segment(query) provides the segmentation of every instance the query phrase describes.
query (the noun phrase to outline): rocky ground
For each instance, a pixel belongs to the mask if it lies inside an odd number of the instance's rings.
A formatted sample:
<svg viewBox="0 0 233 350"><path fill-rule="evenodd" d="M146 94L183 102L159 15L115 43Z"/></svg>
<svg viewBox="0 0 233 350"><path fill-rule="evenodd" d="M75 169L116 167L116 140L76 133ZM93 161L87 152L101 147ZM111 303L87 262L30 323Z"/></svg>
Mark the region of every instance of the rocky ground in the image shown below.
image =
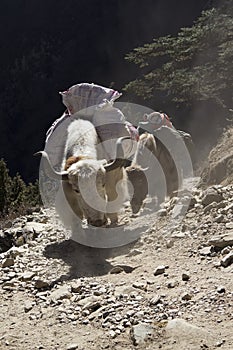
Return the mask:
<svg viewBox="0 0 233 350"><path fill-rule="evenodd" d="M120 220L130 226L134 223L142 232L140 239L125 246L112 249L97 249L83 246L67 238L67 232L61 225L53 209L39 209L17 219L6 222L0 231L0 307L0 349L21 350L44 349L48 350L131 349L148 349L181 350L216 349L229 350L233 349L233 185L231 180L219 185L209 185L205 176L205 187L193 186L189 181L188 188L181 192L179 196L167 201L157 214L145 207L138 217L132 217L130 208L126 206L126 212Z"/></svg>
<svg viewBox="0 0 233 350"><path fill-rule="evenodd" d="M206 190L193 189L189 208L183 220L179 223L181 205L174 211L176 200L168 201L156 216L147 214L148 229L138 241L124 247L112 249L97 249L85 247L67 238L54 213L48 209L42 209L8 223L9 228L5 227L0 236L13 239L14 246L1 254L0 287L1 291L0 338L1 349L133 349L212 349L219 348L229 350L233 348L233 284L232 280L233 266L233 185L221 186L210 187ZM184 204L189 194L186 190L181 199ZM145 216L142 212L140 217L142 221Z"/></svg>

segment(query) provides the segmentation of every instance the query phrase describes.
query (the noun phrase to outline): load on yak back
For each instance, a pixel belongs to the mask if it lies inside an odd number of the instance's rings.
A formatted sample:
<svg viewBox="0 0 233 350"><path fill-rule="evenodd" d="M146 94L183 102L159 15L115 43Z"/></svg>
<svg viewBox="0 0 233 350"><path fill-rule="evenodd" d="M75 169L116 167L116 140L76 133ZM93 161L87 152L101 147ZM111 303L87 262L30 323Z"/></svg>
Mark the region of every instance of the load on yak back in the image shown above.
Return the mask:
<svg viewBox="0 0 233 350"><path fill-rule="evenodd" d="M126 140L123 145L125 158L131 157L135 151L135 141L137 141L139 136L136 128L131 123L127 121L123 113L118 108L114 107L114 103L122 94L115 90L92 83L80 83L70 87L69 89L59 93L62 97L62 101L66 108L62 116L56 120L49 129L46 134L45 150L49 155L53 166L59 168L61 164L61 160L64 150L64 142L69 124L76 119L82 119L91 121L95 127L100 140L105 147L108 160L114 159L115 155L115 141L120 137L129 136L129 140Z"/></svg>
<svg viewBox="0 0 233 350"><path fill-rule="evenodd" d="M122 111L114 106L114 103L122 94L113 89L104 87L93 83L79 83L60 93L62 97L62 101L66 108L62 116L55 121L49 129L46 134L45 151L49 154L52 165L59 170L61 164L62 156L64 152L65 141L68 127L70 123L76 119L82 119L91 121L96 129L99 138L105 148L107 161L115 158L116 154L116 140L120 137L129 136L129 140L125 140L123 144L124 156L125 159L132 159L135 152L135 145L139 138L139 135L145 132L149 132L159 139L161 133L172 134L184 141L189 151L193 152L193 143L190 135L182 131L177 131L174 127L170 119L165 113L155 112L142 116L143 121L139 122L138 127L127 121Z"/></svg>

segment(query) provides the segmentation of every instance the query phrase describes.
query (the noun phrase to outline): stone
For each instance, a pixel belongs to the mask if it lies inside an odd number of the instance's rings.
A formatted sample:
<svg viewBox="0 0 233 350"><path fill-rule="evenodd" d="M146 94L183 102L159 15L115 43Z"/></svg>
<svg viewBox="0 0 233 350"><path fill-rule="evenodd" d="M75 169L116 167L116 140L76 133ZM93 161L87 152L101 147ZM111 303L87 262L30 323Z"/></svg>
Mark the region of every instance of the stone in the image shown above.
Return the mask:
<svg viewBox="0 0 233 350"><path fill-rule="evenodd" d="M226 229L233 229L233 222L229 222L227 223L226 223L225 227L226 225Z"/></svg>
<svg viewBox="0 0 233 350"><path fill-rule="evenodd" d="M213 202L219 203L220 202L224 199L222 195L223 194L218 193L214 188L208 188L204 193L203 200L202 198L202 203L205 207Z"/></svg>
<svg viewBox="0 0 233 350"><path fill-rule="evenodd" d="M167 210L163 208L159 210L158 210L157 214L161 217L165 217L167 214Z"/></svg>
<svg viewBox="0 0 233 350"><path fill-rule="evenodd" d="M81 281L77 281L72 283L71 284L71 292L76 293L80 293L80 292L82 289L82 283Z"/></svg>
<svg viewBox="0 0 233 350"><path fill-rule="evenodd" d="M23 274L20 279L22 279L20 280L27 282L25 281L30 281L35 275L35 273L33 272L29 272L31 271L27 272L23 273Z"/></svg>
<svg viewBox="0 0 233 350"><path fill-rule="evenodd" d="M41 223L33 221L29 222L28 221L24 227L24 230L32 233L35 232L39 234L39 233L43 232L47 232L48 230L48 225L46 224Z"/></svg>
<svg viewBox="0 0 233 350"><path fill-rule="evenodd" d="M194 208L197 203L197 199L195 197L191 197L190 200L189 204L189 208L187 209L190 209Z"/></svg>
<svg viewBox="0 0 233 350"><path fill-rule="evenodd" d="M32 302L28 301L27 301L24 306L24 310L26 313L30 311L31 310L32 310L34 304Z"/></svg>
<svg viewBox="0 0 233 350"><path fill-rule="evenodd" d="M170 289L174 288L179 285L178 281L170 281L167 283L167 287Z"/></svg>
<svg viewBox="0 0 233 350"><path fill-rule="evenodd" d="M111 330L109 331L109 335L111 338L115 338L117 334L115 331Z"/></svg>
<svg viewBox="0 0 233 350"><path fill-rule="evenodd" d="M152 335L154 331L154 328L145 323L139 323L139 324L132 326L131 330L130 331L131 338L133 342L134 345L136 346L144 342L148 339L148 337Z"/></svg>
<svg viewBox="0 0 233 350"><path fill-rule="evenodd" d="M150 306L153 306L158 304L161 300L161 296L159 295L155 295L157 296L152 297L149 302Z"/></svg>
<svg viewBox="0 0 233 350"><path fill-rule="evenodd" d="M211 246L206 246L208 247L201 248L199 251L200 255L207 256L211 255L211 254L213 251L213 247Z"/></svg>
<svg viewBox="0 0 233 350"><path fill-rule="evenodd" d="M223 248L229 246L233 246L233 230L228 233L225 234L212 237L209 241L209 245L210 244L215 247L219 248Z"/></svg>
<svg viewBox="0 0 233 350"><path fill-rule="evenodd" d="M66 285L64 285L55 290L50 294L49 298L51 301L55 301L55 302L62 299L67 299L71 298L72 295L71 294L68 286Z"/></svg>
<svg viewBox="0 0 233 350"><path fill-rule="evenodd" d="M99 304L101 302L102 298L97 296L88 296L90 297L86 297L78 301L77 304L83 308L83 309L87 309L91 308L91 305L95 305L95 303Z"/></svg>
<svg viewBox="0 0 233 350"><path fill-rule="evenodd" d="M184 281L188 281L190 279L190 275L187 273L182 273L182 280Z"/></svg>
<svg viewBox="0 0 233 350"><path fill-rule="evenodd" d="M145 282L134 282L133 285L133 287L137 289L146 290L147 288L147 283Z"/></svg>
<svg viewBox="0 0 233 350"><path fill-rule="evenodd" d="M48 288L49 286L49 285L48 281L47 281L40 279L36 279L35 281L35 285L34 285L36 289Z"/></svg>
<svg viewBox="0 0 233 350"><path fill-rule="evenodd" d="M3 268L13 266L14 264L14 259L12 258L6 258L2 260L2 266Z"/></svg>
<svg viewBox="0 0 233 350"><path fill-rule="evenodd" d="M165 325L165 330L168 337L175 341L179 344L180 348L190 348L186 346L192 341L192 349L201 349L203 345L203 341L207 342L208 346L204 348L213 348L211 346L215 340L214 335L207 330L196 326L180 318L176 318L168 321L166 327Z"/></svg>
<svg viewBox="0 0 233 350"><path fill-rule="evenodd" d="M174 240L171 239L167 240L166 245L166 246L168 249L174 246Z"/></svg>
<svg viewBox="0 0 233 350"><path fill-rule="evenodd" d="M224 286L220 286L217 288L217 292L220 293L225 293L226 291L225 287Z"/></svg>
<svg viewBox="0 0 233 350"><path fill-rule="evenodd" d="M72 343L74 344L68 344L66 348L66 350L74 350L78 349L79 345L76 343Z"/></svg>
<svg viewBox="0 0 233 350"><path fill-rule="evenodd" d="M133 249L127 256L127 257L136 256L142 254L142 251L141 251L137 249Z"/></svg>
<svg viewBox="0 0 233 350"><path fill-rule="evenodd" d="M165 266L163 265L161 265L157 267L154 271L154 276L157 276L163 274L165 271Z"/></svg>
<svg viewBox="0 0 233 350"><path fill-rule="evenodd" d="M224 215L220 214L218 215L214 218L214 220L215 222L220 223L223 221L224 217Z"/></svg>
<svg viewBox="0 0 233 350"><path fill-rule="evenodd" d="M23 235L15 239L15 244L17 247L21 247L22 246L26 243L25 238Z"/></svg>
<svg viewBox="0 0 233 350"><path fill-rule="evenodd" d="M233 263L233 251L232 251L226 255L222 258L220 262L222 263L220 264L224 267L227 267Z"/></svg>
<svg viewBox="0 0 233 350"><path fill-rule="evenodd" d="M124 270L121 266L116 266L112 268L109 272L111 274L118 274L125 271Z"/></svg>
<svg viewBox="0 0 233 350"><path fill-rule="evenodd" d="M8 253L9 257L13 258L13 259L17 257L18 256L22 256L26 251L26 249L25 248L21 246L22 247L16 247L14 246L10 249L9 249Z"/></svg>
<svg viewBox="0 0 233 350"><path fill-rule="evenodd" d="M95 301L91 301L87 303L83 306L83 310L88 310L89 312L93 312L97 310L101 307L101 303L100 300L93 300Z"/></svg>
<svg viewBox="0 0 233 350"><path fill-rule="evenodd" d="M223 248L221 252L222 255L228 255L226 254L230 253L231 249L232 248L228 246L224 248Z"/></svg>
<svg viewBox="0 0 233 350"><path fill-rule="evenodd" d="M186 291L181 297L182 300L187 301L191 300L192 299L192 295L190 293L186 293Z"/></svg>
<svg viewBox="0 0 233 350"><path fill-rule="evenodd" d="M209 204L204 207L203 212L206 214L213 209L216 208L217 204L215 201Z"/></svg>
<svg viewBox="0 0 233 350"><path fill-rule="evenodd" d="M187 235L187 233L183 232L177 232L173 233L171 237L174 238L185 238Z"/></svg>
<svg viewBox="0 0 233 350"><path fill-rule="evenodd" d="M184 216L186 211L186 207L185 206L181 204L177 204L172 211L172 217L173 219L177 218L181 216Z"/></svg>

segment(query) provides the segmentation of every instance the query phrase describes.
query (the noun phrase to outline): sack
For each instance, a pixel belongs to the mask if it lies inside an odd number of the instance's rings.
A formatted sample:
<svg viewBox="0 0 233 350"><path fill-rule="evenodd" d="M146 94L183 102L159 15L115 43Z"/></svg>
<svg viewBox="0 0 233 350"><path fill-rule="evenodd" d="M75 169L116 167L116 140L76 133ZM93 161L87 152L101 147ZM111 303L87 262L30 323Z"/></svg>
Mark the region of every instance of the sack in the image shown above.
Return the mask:
<svg viewBox="0 0 233 350"><path fill-rule="evenodd" d="M86 83L81 83L72 86L67 90L59 93L63 96L62 97L63 104L67 107L69 114L74 114L81 111L85 115L92 113L95 107L103 103L108 101L113 102L122 95L122 94L117 91L94 84Z"/></svg>
<svg viewBox="0 0 233 350"><path fill-rule="evenodd" d="M116 142L119 137L129 136L131 138L123 141L122 146L123 144L124 157L127 158L131 156L135 151L135 143L133 140L137 141L135 134L139 135L138 134L136 129L128 122L126 122L124 114L117 108L113 107L113 102L108 102L99 107L95 112L92 121L97 131L99 137L102 143L106 153L108 159L115 159L116 153Z"/></svg>
<svg viewBox="0 0 233 350"><path fill-rule="evenodd" d="M52 165L59 169L64 152L67 129L70 123L76 119L86 119L93 123L100 139L103 143L106 153L108 159L115 159L116 141L119 137L126 136L131 136L132 140L128 140L124 141L124 151L125 157L131 156L135 150L133 146L133 140L137 140L138 135L137 131L130 123L126 122L124 114L117 108L113 107L114 101L122 95L120 93L114 90L93 84L85 83L81 83L71 87L67 91L61 92L63 102L68 110L64 112L64 114L54 122L47 132L46 137L45 149L50 156Z"/></svg>

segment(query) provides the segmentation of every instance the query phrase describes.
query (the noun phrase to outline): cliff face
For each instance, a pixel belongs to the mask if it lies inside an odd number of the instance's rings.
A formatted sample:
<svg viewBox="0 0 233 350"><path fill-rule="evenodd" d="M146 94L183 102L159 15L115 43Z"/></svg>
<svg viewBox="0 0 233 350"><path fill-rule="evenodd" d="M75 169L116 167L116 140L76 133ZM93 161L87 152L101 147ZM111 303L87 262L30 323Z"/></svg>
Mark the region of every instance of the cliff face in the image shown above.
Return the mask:
<svg viewBox="0 0 233 350"><path fill-rule="evenodd" d="M217 184L227 185L233 183L233 127L229 127L224 133L219 140L217 144L211 151L208 158L208 162L202 172L201 177L201 185L205 186Z"/></svg>

